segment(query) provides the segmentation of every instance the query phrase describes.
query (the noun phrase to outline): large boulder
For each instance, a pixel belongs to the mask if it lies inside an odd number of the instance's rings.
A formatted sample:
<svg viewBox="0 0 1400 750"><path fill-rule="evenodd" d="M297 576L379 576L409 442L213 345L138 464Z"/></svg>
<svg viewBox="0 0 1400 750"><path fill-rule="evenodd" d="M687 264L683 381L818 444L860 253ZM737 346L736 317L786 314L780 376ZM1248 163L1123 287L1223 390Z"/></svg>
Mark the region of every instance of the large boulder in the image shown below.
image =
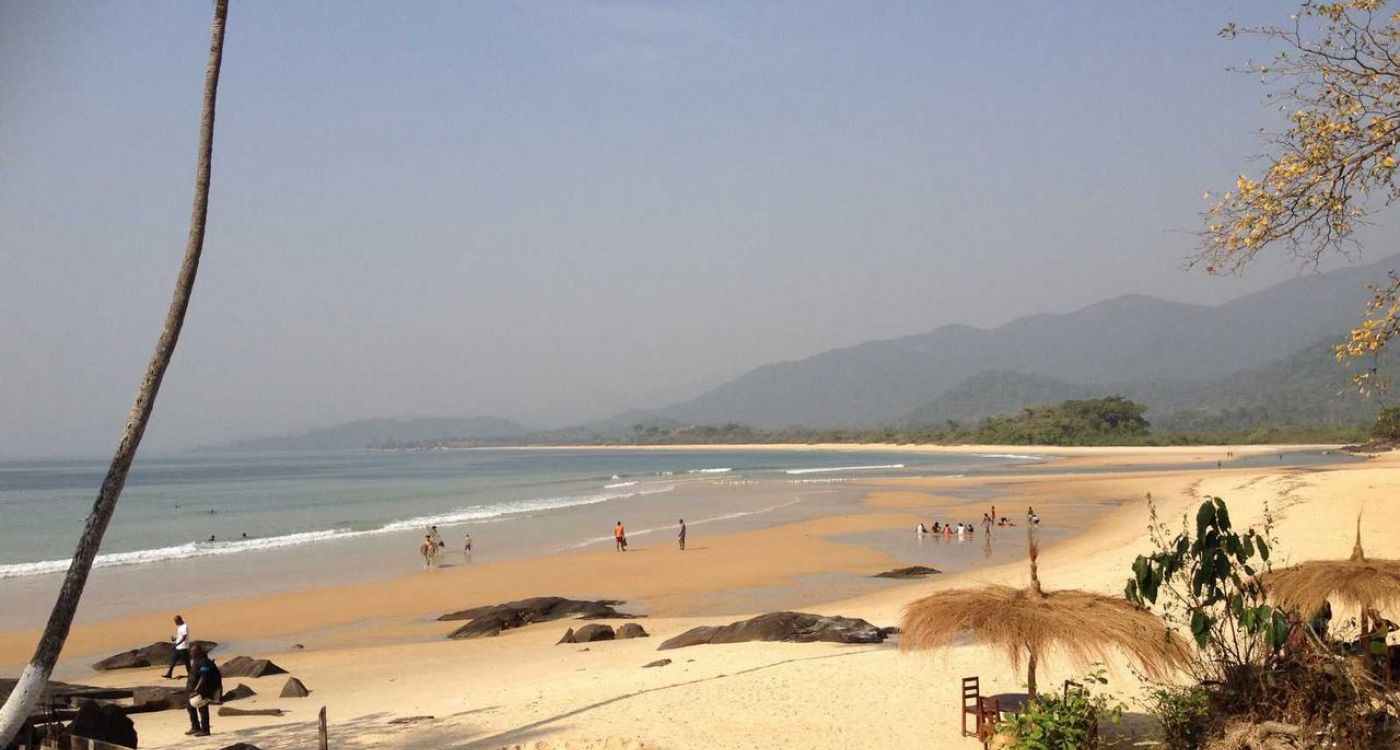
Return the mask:
<svg viewBox="0 0 1400 750"><path fill-rule="evenodd" d="M895 569L879 573L875 577L895 579L904 579L919 578L942 573L938 570L930 567L916 565L908 567Z"/></svg>
<svg viewBox="0 0 1400 750"><path fill-rule="evenodd" d="M188 693L184 687L141 686L132 689L132 700L131 713L138 713L184 709L188 701Z"/></svg>
<svg viewBox="0 0 1400 750"><path fill-rule="evenodd" d="M132 697L132 690L128 688L112 688L77 685L54 681L49 681L41 695L41 704L74 705L82 700L120 700ZM7 700L17 681L13 678L0 678L0 705Z"/></svg>
<svg viewBox="0 0 1400 750"><path fill-rule="evenodd" d="M224 677L245 677L256 678L270 675L285 674L286 670L267 659L259 659L247 656L235 656L222 663L219 670Z"/></svg>
<svg viewBox="0 0 1400 750"><path fill-rule="evenodd" d="M552 621L569 617L584 619L630 619L636 616L617 611L613 605L622 603L615 600L601 600L597 601L573 600L560 597L537 597L502 604L468 609L442 615L437 620L444 621L468 620L469 622L447 636L451 639L466 639L497 636L503 631L535 623Z"/></svg>
<svg viewBox="0 0 1400 750"><path fill-rule="evenodd" d="M153 643L147 646L115 654L92 665L93 670L104 671L131 668L142 668L155 666L164 667L169 664L174 645L169 641ZM195 645L201 645L207 654L217 647L218 643L209 641L195 641Z"/></svg>
<svg viewBox="0 0 1400 750"><path fill-rule="evenodd" d="M240 683L233 689L225 692L222 697L222 702L227 703L232 701L244 699L255 696L256 692L250 687L245 684Z"/></svg>
<svg viewBox="0 0 1400 750"><path fill-rule="evenodd" d="M719 644L752 641L781 641L803 643L822 641L826 642L870 644L883 642L886 636L881 629L862 619L784 611L765 614L724 626L703 626L694 628L661 643L658 650L665 650L703 644Z"/></svg>
<svg viewBox="0 0 1400 750"><path fill-rule="evenodd" d="M280 693L280 698L293 698L308 697L310 692L302 682L297 678L291 677L284 685Z"/></svg>
<svg viewBox="0 0 1400 750"><path fill-rule="evenodd" d="M115 704L95 701L84 701L78 709L77 714L67 729L71 735L128 748L138 748L138 736L133 722L120 707Z"/></svg>
<svg viewBox="0 0 1400 750"><path fill-rule="evenodd" d="M649 635L640 624L634 623L627 623L620 626L616 629L616 639L640 638L649 637Z"/></svg>

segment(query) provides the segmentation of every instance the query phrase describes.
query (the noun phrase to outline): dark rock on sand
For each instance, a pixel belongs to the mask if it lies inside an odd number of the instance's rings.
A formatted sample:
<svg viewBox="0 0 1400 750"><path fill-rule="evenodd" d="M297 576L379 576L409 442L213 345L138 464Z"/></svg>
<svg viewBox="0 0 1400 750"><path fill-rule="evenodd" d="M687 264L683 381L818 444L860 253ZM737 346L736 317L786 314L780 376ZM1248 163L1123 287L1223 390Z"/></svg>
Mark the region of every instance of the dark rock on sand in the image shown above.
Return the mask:
<svg viewBox="0 0 1400 750"><path fill-rule="evenodd" d="M663 667L672 663L672 660L667 658L654 661L644 665L643 668L650 668Z"/></svg>
<svg viewBox="0 0 1400 750"><path fill-rule="evenodd" d="M224 693L222 697L222 702L229 702L244 699L255 696L256 692L250 687L241 683L234 688Z"/></svg>
<svg viewBox="0 0 1400 750"><path fill-rule="evenodd" d="M94 701L85 701L79 708L77 714L67 729L71 735L130 748L138 748L138 736L133 722L120 707L114 704Z"/></svg>
<svg viewBox="0 0 1400 750"><path fill-rule="evenodd" d="M916 565L916 566L894 569L877 574L875 577L895 579L901 579L918 578L941 573L939 570L929 567Z"/></svg>
<svg viewBox="0 0 1400 750"><path fill-rule="evenodd" d="M576 643L588 643L600 641L615 640L615 632L610 625L594 623L584 626L575 631L574 639Z"/></svg>
<svg viewBox="0 0 1400 750"><path fill-rule="evenodd" d="M257 746L247 743L239 742L220 749L221 750L261 750ZM219 715L224 715L221 711Z"/></svg>
<svg viewBox="0 0 1400 750"><path fill-rule="evenodd" d="M222 663L219 670L224 677L245 677L256 678L270 675L285 674L287 670L266 659L260 659L247 656L235 656Z"/></svg>
<svg viewBox="0 0 1400 750"><path fill-rule="evenodd" d="M419 715L413 716L395 718L386 723L393 725L402 725L433 721L435 717L431 715Z"/></svg>
<svg viewBox="0 0 1400 750"><path fill-rule="evenodd" d="M184 709L188 700L188 694L183 687L141 686L133 689L131 712L138 713Z"/></svg>
<svg viewBox="0 0 1400 750"><path fill-rule="evenodd" d="M627 623L620 626L616 629L616 639L640 638L649 637L649 635L642 626L636 623Z"/></svg>
<svg viewBox="0 0 1400 750"><path fill-rule="evenodd" d="M774 612L724 626L703 626L694 628L661 643L658 650L665 650L703 644L719 644L752 641L781 641L803 643L822 641L826 642L870 644L882 642L886 636L881 629L862 619L824 616L797 612Z"/></svg>
<svg viewBox="0 0 1400 750"><path fill-rule="evenodd" d="M92 665L93 670L104 671L131 668L141 668L155 666L164 667L169 664L171 653L174 649L173 642L156 642L147 646L115 654ZM201 645L207 653L217 647L218 643L207 641L195 641L194 645Z"/></svg>
<svg viewBox="0 0 1400 750"><path fill-rule="evenodd" d="M619 603L613 600L588 601L584 600L572 600L559 597L537 597L496 605L479 607L446 614L439 617L439 621L470 620L466 624L449 634L449 639L465 639L496 636L505 630L521 627L532 623L545 622L571 617L583 619L630 619L636 616L616 611L612 605Z"/></svg>
<svg viewBox="0 0 1400 750"><path fill-rule="evenodd" d="M573 628L569 628L561 638L555 645L559 645L576 643L575 636L575 632Z"/></svg>
<svg viewBox="0 0 1400 750"><path fill-rule="evenodd" d="M279 697L286 698L308 697L310 692L300 680L292 676L285 684L282 689Z"/></svg>
<svg viewBox="0 0 1400 750"><path fill-rule="evenodd" d="M253 709L241 709L234 707L222 706L217 709L217 716L282 716L285 712L279 708Z"/></svg>
<svg viewBox="0 0 1400 750"><path fill-rule="evenodd" d="M888 637L901 634L901 629L896 626L889 626L887 627L881 628L881 631Z"/></svg>

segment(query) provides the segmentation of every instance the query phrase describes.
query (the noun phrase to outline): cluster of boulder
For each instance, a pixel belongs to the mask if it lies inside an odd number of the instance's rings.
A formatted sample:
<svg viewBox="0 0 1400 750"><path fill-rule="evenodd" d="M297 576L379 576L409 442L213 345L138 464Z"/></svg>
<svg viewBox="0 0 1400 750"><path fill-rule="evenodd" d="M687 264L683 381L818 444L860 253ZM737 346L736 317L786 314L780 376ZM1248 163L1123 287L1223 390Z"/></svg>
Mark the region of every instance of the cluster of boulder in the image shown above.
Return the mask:
<svg viewBox="0 0 1400 750"><path fill-rule="evenodd" d="M640 624L632 623L626 623L615 629L611 625L597 623L580 627L577 631L570 627L556 645L563 644L585 643L604 641L650 637Z"/></svg>
<svg viewBox="0 0 1400 750"><path fill-rule="evenodd" d="M453 631L446 637L456 640L498 636L503 631L535 623L552 621L565 618L589 619L632 619L638 616L617 611L614 606L623 602L615 600L576 600L559 597L536 597L507 603L472 608L442 615L437 620L442 621L468 620L466 624Z"/></svg>
<svg viewBox="0 0 1400 750"><path fill-rule="evenodd" d="M105 688L49 682L41 702L47 707L44 719L68 721L67 726L53 724L53 730L64 735L100 741L119 747L136 748L139 739L129 714L184 709L189 697L184 685ZM115 654L92 665L95 670L105 671L166 666L170 660L173 644L157 642L147 646ZM285 669L270 660L238 655L219 664L223 678L257 678L288 673ZM258 693L251 687L241 682L222 694L220 702L224 704L253 697ZM301 680L290 676L278 696L284 698L306 697L311 692ZM219 715L282 715L281 708L241 709L224 705L218 709ZM15 680L0 679L0 703L14 689ZM258 750L254 746L240 743L223 750ZM208 649L216 647L216 642L197 641Z"/></svg>

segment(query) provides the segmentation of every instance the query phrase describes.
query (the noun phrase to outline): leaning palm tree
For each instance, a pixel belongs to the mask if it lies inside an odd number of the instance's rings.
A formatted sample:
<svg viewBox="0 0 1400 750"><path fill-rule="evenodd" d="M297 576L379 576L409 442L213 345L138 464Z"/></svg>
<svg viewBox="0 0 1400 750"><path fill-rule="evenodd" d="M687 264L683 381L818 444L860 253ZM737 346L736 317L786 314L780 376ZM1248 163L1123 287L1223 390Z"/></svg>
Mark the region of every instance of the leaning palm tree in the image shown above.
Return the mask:
<svg viewBox="0 0 1400 750"><path fill-rule="evenodd" d="M1058 649L1080 664L1105 658L1110 650L1122 651L1133 657L1149 676L1162 677L1185 663L1187 654L1179 639L1169 638L1166 626L1158 617L1122 599L1077 590L1043 591L1038 574L1038 548L1033 529L1029 527L1030 587L1023 588L995 585L941 592L909 604L902 620L901 648L907 650L931 650L949 647L965 638L1004 651L1016 669L1025 659L1028 691L1033 700L1037 693L1037 663L1047 654Z"/></svg>
<svg viewBox="0 0 1400 750"><path fill-rule="evenodd" d="M216 98L229 0L215 0L210 51L206 74L195 188L187 245L165 322L117 447L86 523L53 609L30 663L26 666L4 705L0 707L0 747L8 746L39 701L67 637L86 582L103 537L114 512L135 455L150 418L160 386L169 365L181 331L202 253L208 206Z"/></svg>
<svg viewBox="0 0 1400 750"><path fill-rule="evenodd" d="M1361 520L1358 516L1355 543L1350 557L1345 560L1314 560L1266 573L1262 579L1269 594L1280 606L1307 614L1318 612L1331 601L1360 608L1362 633L1368 632L1368 613L1385 606L1400 605L1400 560L1366 558L1361 539Z"/></svg>

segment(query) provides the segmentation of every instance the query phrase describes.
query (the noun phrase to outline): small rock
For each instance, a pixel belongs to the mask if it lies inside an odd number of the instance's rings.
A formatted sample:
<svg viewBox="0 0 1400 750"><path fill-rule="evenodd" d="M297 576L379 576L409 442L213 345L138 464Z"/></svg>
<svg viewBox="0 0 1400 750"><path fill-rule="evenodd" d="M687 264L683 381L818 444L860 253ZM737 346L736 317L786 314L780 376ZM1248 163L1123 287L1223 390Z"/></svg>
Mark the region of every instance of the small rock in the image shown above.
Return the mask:
<svg viewBox="0 0 1400 750"><path fill-rule="evenodd" d="M258 747L249 743L239 742L220 749L221 750L261 750ZM223 715L221 711L220 715Z"/></svg>
<svg viewBox="0 0 1400 750"><path fill-rule="evenodd" d="M880 628L881 632L887 637L901 634L901 629L897 626L889 626L887 627Z"/></svg>
<svg viewBox="0 0 1400 750"><path fill-rule="evenodd" d="M649 637L649 635L640 624L634 623L626 623L617 628L615 635L617 639L642 638Z"/></svg>
<svg viewBox="0 0 1400 750"><path fill-rule="evenodd" d="M241 683L234 688L224 693L222 697L222 702L229 702L244 699L255 696L256 692L250 687Z"/></svg>
<svg viewBox="0 0 1400 750"><path fill-rule="evenodd" d="M235 656L225 661L220 667L221 674L225 677L245 677L256 678L270 675L285 674L287 670L266 659L258 659L247 656Z"/></svg>
<svg viewBox="0 0 1400 750"><path fill-rule="evenodd" d="M222 717L227 716L282 716L285 712L279 708L253 709L240 709L235 707L225 706L220 706L217 711L217 715Z"/></svg>
<svg viewBox="0 0 1400 750"><path fill-rule="evenodd" d="M574 632L574 643L587 643L601 641L614 640L616 635L613 629L610 625L594 623L582 627Z"/></svg>
<svg viewBox="0 0 1400 750"><path fill-rule="evenodd" d="M574 628L569 628L560 640L554 645L569 644L576 643Z"/></svg>
<svg viewBox="0 0 1400 750"><path fill-rule="evenodd" d="M395 725L401 725L418 723L423 722L432 721L436 718L431 715L420 715L416 716L412 716L396 718L389 721L388 724Z"/></svg>
<svg viewBox="0 0 1400 750"><path fill-rule="evenodd" d="M291 676L284 685L280 693L279 697L284 698L294 698L307 697L310 692L302 682L297 678Z"/></svg>
<svg viewBox="0 0 1400 750"><path fill-rule="evenodd" d="M938 570L930 567L916 565L914 566L890 570L878 574L874 577L897 579L917 578L942 573Z"/></svg>
<svg viewBox="0 0 1400 750"><path fill-rule="evenodd" d="M306 647L301 643L297 643L292 646L293 651L294 650L302 650Z"/></svg>
<svg viewBox="0 0 1400 750"><path fill-rule="evenodd" d="M654 661L644 665L643 668L649 668L662 667L671 664L672 660L668 658Z"/></svg>

